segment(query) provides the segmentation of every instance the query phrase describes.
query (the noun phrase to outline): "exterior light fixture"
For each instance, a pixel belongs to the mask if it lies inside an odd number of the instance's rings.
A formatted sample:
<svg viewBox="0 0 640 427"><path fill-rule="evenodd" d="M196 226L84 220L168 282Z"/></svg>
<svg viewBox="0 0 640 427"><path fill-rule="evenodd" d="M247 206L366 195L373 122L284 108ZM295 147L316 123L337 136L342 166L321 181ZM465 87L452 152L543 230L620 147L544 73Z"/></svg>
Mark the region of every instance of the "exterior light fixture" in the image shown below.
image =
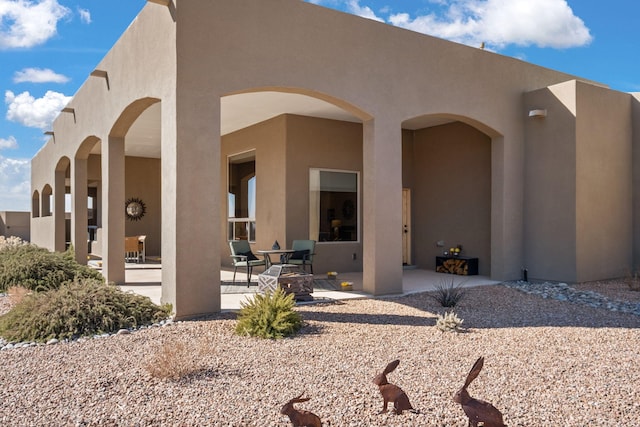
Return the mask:
<svg viewBox="0 0 640 427"><path fill-rule="evenodd" d="M529 117L538 118L543 118L547 116L547 110L545 109L533 109L535 110L530 110L528 115Z"/></svg>

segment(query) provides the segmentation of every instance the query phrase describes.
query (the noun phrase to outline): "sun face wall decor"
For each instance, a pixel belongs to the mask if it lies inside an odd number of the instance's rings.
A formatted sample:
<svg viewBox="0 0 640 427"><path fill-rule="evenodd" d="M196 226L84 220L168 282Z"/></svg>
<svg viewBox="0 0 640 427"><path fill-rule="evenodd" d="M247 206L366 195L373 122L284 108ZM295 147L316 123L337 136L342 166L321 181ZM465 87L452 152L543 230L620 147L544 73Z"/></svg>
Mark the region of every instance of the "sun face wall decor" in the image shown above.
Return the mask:
<svg viewBox="0 0 640 427"><path fill-rule="evenodd" d="M145 215L146 211L146 206L142 200L138 198L129 198L125 203L125 213L127 218L131 221L137 221L141 219Z"/></svg>

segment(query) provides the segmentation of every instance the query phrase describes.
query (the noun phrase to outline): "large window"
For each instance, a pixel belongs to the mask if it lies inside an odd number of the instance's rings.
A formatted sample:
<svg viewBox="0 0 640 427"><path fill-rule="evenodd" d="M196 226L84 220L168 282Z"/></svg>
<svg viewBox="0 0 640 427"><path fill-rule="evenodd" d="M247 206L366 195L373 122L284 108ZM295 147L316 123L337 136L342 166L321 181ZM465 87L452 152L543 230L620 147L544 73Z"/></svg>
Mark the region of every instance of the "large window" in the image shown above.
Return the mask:
<svg viewBox="0 0 640 427"><path fill-rule="evenodd" d="M310 174L310 238L320 242L347 241L351 242L358 241L359 222L358 201L359 176L357 172L311 169Z"/></svg>
<svg viewBox="0 0 640 427"><path fill-rule="evenodd" d="M256 235L256 223L255 219L256 207L256 186L255 163L255 152L251 151L230 157L228 163L229 174L228 179L229 184L228 191L228 240L244 240L255 241Z"/></svg>

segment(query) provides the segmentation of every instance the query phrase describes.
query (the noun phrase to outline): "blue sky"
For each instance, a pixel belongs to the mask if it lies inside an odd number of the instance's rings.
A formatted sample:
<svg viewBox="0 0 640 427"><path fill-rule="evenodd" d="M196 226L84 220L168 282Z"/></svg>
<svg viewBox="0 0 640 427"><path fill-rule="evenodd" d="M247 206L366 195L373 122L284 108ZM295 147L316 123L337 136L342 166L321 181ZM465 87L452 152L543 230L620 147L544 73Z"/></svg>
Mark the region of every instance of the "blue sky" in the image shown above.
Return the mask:
<svg viewBox="0 0 640 427"><path fill-rule="evenodd" d="M309 2L473 46L484 44L486 49L499 53L603 83L623 92L640 92L640 0L450 0L309 0ZM144 0L0 0L0 94L3 100L0 111L0 210L30 210L30 160L45 142L44 131L49 130L52 121L102 58L146 4Z"/></svg>

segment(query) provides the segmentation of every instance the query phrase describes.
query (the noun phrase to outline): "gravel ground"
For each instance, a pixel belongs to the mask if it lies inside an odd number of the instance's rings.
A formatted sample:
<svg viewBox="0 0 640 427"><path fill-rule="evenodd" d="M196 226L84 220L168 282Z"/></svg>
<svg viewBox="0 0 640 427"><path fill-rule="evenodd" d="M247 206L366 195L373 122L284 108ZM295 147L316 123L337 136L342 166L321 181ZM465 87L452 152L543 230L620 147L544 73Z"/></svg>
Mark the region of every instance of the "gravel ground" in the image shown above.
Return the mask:
<svg viewBox="0 0 640 427"><path fill-rule="evenodd" d="M636 426L640 424L639 317L530 295L501 285L472 288L456 310L467 330L463 333L442 333L434 327L437 315L445 312L427 293L391 299L371 299L300 307L306 326L296 338L274 341L237 337L233 333L235 315L229 314L98 339L0 351L0 425L15 426L286 426L292 424L278 412L283 403L305 391L310 401L296 405L320 415L324 426L468 426L465 414L450 398L462 384L476 357L485 356L484 369L468 389L471 395L491 402L502 412L507 426ZM404 389L419 414L378 414L383 402L371 379L396 357L402 362L387 378ZM177 380L155 378L152 367L178 371L177 359L192 373ZM579 286L614 294L615 283L593 283ZM628 297L640 301L640 293L632 292Z"/></svg>

